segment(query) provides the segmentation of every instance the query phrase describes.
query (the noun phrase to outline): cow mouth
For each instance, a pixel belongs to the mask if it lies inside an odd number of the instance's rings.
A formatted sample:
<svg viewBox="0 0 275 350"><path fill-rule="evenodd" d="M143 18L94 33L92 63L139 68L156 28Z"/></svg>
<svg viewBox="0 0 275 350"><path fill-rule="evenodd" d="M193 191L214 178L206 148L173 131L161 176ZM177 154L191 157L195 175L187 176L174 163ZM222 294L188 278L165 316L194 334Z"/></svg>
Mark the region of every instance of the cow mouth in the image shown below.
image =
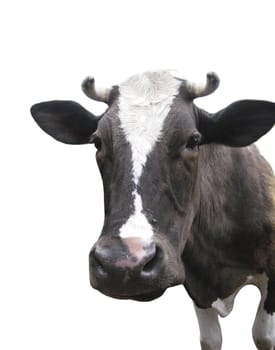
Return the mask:
<svg viewBox="0 0 275 350"><path fill-rule="evenodd" d="M146 302L154 300L160 297L164 294L165 290L159 290L154 292L138 295L129 298L134 300L136 301L145 302Z"/></svg>
<svg viewBox="0 0 275 350"><path fill-rule="evenodd" d="M164 294L165 290L166 289L161 290L158 290L153 292L141 294L133 295L111 295L109 294L107 295L113 298L120 299L129 300L129 299L141 302L146 302L154 300L160 297Z"/></svg>

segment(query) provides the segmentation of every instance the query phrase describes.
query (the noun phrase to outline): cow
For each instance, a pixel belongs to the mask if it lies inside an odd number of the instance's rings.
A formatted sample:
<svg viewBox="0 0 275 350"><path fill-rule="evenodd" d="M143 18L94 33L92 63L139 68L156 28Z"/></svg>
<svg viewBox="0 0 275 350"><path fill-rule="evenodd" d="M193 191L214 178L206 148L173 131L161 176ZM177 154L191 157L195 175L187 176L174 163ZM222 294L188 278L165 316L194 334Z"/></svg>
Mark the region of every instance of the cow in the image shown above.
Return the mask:
<svg viewBox="0 0 275 350"><path fill-rule="evenodd" d="M51 101L35 104L31 109L31 114L37 123L44 131L57 140L69 144L94 144L96 148L96 158L104 186L105 219L101 235L89 253L90 280L92 287L113 298L149 301L158 298L170 287L183 284L193 301L200 328L201 350L221 350L222 336L218 316L225 317L231 312L236 294L245 285L252 284L258 287L262 295L252 331L254 342L258 350L275 350L275 181L271 167L261 155L253 143L270 130L275 122L275 103L258 100L240 100L215 113L209 113L194 104L196 98L208 95L216 90L219 85L219 77L213 72L208 73L205 84L197 84L182 78L179 74L169 70L157 70L134 75L119 85L101 89L96 86L94 78L87 77L82 84L83 91L89 98L106 103L108 107L103 115L97 117L73 101Z"/></svg>

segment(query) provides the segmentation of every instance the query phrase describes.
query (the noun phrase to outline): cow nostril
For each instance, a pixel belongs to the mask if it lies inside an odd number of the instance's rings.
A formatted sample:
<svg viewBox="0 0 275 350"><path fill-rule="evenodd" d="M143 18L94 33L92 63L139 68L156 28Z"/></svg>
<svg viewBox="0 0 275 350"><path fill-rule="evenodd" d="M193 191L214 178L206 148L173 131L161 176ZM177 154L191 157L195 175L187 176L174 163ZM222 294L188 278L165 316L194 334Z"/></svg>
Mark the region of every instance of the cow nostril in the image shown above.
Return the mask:
<svg viewBox="0 0 275 350"><path fill-rule="evenodd" d="M149 261L144 265L142 270L141 273L143 277L152 277L152 275L155 275L161 269L163 258L163 254L162 250L158 247L156 247L155 252L155 253Z"/></svg>
<svg viewBox="0 0 275 350"><path fill-rule="evenodd" d="M107 274L106 270L104 266L104 262L103 255L100 254L98 250L99 249L95 249L91 252L90 259L90 264L97 273L98 274L102 276L104 276Z"/></svg>

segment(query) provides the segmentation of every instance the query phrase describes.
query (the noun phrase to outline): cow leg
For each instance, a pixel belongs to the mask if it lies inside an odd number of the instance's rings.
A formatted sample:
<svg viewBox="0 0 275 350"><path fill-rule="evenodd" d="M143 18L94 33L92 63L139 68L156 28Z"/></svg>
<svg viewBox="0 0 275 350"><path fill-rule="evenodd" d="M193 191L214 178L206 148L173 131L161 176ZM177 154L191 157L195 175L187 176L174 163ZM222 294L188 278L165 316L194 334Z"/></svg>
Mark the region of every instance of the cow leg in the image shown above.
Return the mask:
<svg viewBox="0 0 275 350"><path fill-rule="evenodd" d="M275 299L275 283L271 281L264 277L261 282L259 286L261 291L261 299L253 327L253 336L254 342L258 350L275 350L275 307L274 303Z"/></svg>
<svg viewBox="0 0 275 350"><path fill-rule="evenodd" d="M195 305L195 309L198 320L200 330L200 334L201 350L220 350L222 345L222 335L217 312L213 308L203 309L199 308Z"/></svg>

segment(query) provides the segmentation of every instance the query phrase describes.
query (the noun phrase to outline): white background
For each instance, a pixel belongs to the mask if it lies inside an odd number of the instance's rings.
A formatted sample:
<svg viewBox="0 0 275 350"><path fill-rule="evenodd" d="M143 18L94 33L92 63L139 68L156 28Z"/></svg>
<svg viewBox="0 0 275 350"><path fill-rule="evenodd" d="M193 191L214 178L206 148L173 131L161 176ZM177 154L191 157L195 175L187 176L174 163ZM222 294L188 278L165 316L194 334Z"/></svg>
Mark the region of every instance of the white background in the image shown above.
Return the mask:
<svg viewBox="0 0 275 350"><path fill-rule="evenodd" d="M196 101L198 105L212 112L220 109L237 99L248 98L275 100L275 25L273 1L84 1L30 1L3 0L0 6L0 40L1 136L1 169L0 296L0 348L4 350L26 349L30 350L91 349L134 350L141 349L199 349L198 328L191 301L182 287L170 288L162 298L150 303L112 300L98 293L89 286L88 265L88 252L100 233L103 217L103 198L101 181L95 163L93 146L68 146L56 142L39 129L30 117L29 108L33 103L53 99L74 99L96 114L100 114L107 106L87 99L81 92L80 83L86 75L94 74L98 83L112 85L137 72L149 69L172 68L182 72L187 78L203 80L207 71L215 70L221 78L220 88L211 96ZM237 297L234 312L222 321L225 349L253 349L251 329L259 298L258 290L247 286ZM274 145L274 130L261 140L259 147L275 168Z"/></svg>

